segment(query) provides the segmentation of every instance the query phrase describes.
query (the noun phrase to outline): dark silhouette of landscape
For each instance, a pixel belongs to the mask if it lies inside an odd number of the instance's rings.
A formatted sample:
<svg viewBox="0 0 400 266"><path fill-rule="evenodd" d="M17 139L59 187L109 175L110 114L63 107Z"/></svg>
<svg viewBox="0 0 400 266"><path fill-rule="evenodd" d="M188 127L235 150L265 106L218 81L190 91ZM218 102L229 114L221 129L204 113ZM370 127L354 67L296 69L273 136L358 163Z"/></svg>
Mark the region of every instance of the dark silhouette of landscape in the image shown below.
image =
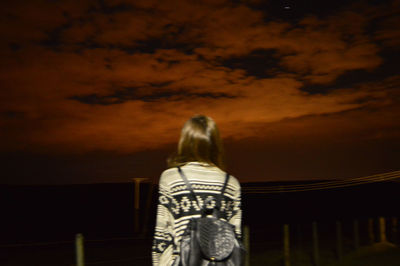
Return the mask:
<svg viewBox="0 0 400 266"><path fill-rule="evenodd" d="M150 264L150 253L157 198L157 184L144 183L141 187L140 212L134 210L134 183L116 183L55 186L1 186L1 241L2 248L0 264L13 265L13 260L21 260L25 252L33 264L26 265L40 265L40 262L33 262L33 253L44 252L55 255L54 260L61 260L58 265L70 265L74 263L74 239L76 234L82 233L88 246L86 259L99 262L105 254L104 249L110 254L114 254L113 258L102 259L115 262L106 265L128 265L136 260L141 260L144 265ZM324 248L335 250L335 223L341 221L345 252L352 249L351 239L353 222L357 219L359 226L360 247L371 244L367 230L368 219L374 221L374 241L379 242L378 217L384 217L387 225L386 230L388 242L398 242L398 222L397 231L393 233L392 220L399 217L398 206L400 202L398 195L400 185L398 181L378 182L347 187L295 192L276 192L282 186L304 185L318 183L318 181L298 182L242 183L243 223L249 230L251 252L255 256L269 250L282 250L282 226L287 223L290 228L291 244L294 248L302 246L307 247L311 245L312 223L318 224L318 231L321 244ZM274 188L276 193L252 193L252 189L261 187Z"/></svg>

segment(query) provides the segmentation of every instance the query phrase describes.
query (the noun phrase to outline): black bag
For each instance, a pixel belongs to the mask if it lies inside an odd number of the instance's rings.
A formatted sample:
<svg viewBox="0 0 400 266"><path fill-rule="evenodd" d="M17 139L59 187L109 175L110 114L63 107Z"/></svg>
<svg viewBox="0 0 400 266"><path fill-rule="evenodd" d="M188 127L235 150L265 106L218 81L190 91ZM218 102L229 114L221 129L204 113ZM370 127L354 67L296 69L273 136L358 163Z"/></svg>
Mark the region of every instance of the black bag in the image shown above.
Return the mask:
<svg viewBox="0 0 400 266"><path fill-rule="evenodd" d="M233 225L221 219L220 218L220 213L221 199L227 185L229 178L228 173L215 208L212 211L212 217L207 216L205 208L203 207L201 218L195 218L190 221L186 230L182 237L180 248L180 256L174 263L175 266L204 266L208 265L233 266L238 266L243 265L245 252L244 248L240 241L236 238ZM178 166L178 170L192 196L197 202L199 207L201 207L188 180L180 168Z"/></svg>

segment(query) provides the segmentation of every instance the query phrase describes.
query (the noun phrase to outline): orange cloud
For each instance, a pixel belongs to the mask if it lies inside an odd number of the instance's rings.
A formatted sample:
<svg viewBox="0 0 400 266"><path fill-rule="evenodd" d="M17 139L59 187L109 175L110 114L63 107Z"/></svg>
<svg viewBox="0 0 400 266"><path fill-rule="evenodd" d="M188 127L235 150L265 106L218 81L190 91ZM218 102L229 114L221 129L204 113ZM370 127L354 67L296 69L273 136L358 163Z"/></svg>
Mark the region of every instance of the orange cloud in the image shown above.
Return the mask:
<svg viewBox="0 0 400 266"><path fill-rule="evenodd" d="M334 126L313 131L309 130L314 121L319 128L325 116L340 118L342 130L354 135L358 132L380 127L378 117L369 115L364 109L374 107L387 116L396 109L390 99L393 92L390 86L400 86L395 77L376 83L339 88L324 94L305 93L302 89L310 84L334 84L338 77L352 70L372 71L384 63L379 54L379 46L365 34L364 28L369 20L353 12L343 13L328 18L306 17L295 27L288 23L264 21L264 14L246 6L220 3L216 5L206 2L194 5L180 0L178 9L173 4L139 1L131 8L122 8L126 3L122 1L113 1L114 12L104 12L100 6L93 6L87 2L76 4L72 1L63 6L54 4L27 13L18 6L9 6L2 16L10 26L1 28L0 33L16 41L16 46L3 45L0 77L1 91L1 138L6 141L3 150L36 150L58 152L82 152L105 150L126 153L158 148L176 141L179 130L186 119L196 113L203 113L215 118L226 138L235 140L255 137L284 136L294 130L290 127L276 126L274 134L268 129L270 125L285 125L286 121L299 121L295 132L317 136L333 133L341 135ZM273 50L278 70L273 69L270 76L256 77L244 69L236 68L224 63L224 59L245 57L257 50ZM379 38L390 40L391 36L381 33ZM360 125L353 129L352 119L356 119ZM351 21L353 27L347 27L343 20ZM47 43L50 37L55 44ZM370 123L368 116L377 123Z"/></svg>

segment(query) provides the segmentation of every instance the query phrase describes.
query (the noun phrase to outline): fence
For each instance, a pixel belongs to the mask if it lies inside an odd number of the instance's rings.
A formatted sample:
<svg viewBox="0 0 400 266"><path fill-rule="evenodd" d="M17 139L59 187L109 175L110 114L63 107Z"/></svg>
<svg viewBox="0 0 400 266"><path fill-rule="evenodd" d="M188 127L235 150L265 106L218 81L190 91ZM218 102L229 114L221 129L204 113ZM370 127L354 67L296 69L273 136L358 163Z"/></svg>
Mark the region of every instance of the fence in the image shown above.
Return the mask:
<svg viewBox="0 0 400 266"><path fill-rule="evenodd" d="M378 217L363 219L322 222L316 222L301 224L281 224L281 239L270 248L259 247L260 243L251 239L252 228L244 227L244 241L249 256L246 259L246 265L294 266L301 265L317 266L326 264L327 260L339 262L349 254L356 252L364 247L373 245L377 243L389 243L398 244L399 236L399 219L394 217ZM39 265L39 260L48 265L75 265L79 266L88 265L151 265L150 250L151 238L124 238L89 240L85 239L81 234L77 234L75 240L59 242L41 243L30 243L25 245L1 246L0 250L7 251L14 248L16 256L22 257L21 247L25 252L27 245L32 252L38 253L36 264L29 264L22 258L14 264L5 262L1 265Z"/></svg>
<svg viewBox="0 0 400 266"><path fill-rule="evenodd" d="M282 265L286 266L299 265L311 265L315 266L339 263L348 255L355 253L359 250L377 243L384 243L388 246L395 247L391 244L398 244L398 235L399 227L397 205L398 200L392 201L396 196L397 182L394 187L388 181L392 182L400 178L400 170L388 173L344 180L323 181L305 184L270 186L252 186L243 188L243 193L254 195L254 200L249 202L248 207L255 205L265 205L267 209L275 206L268 206L259 200L266 195L274 202L278 201L285 202L284 206L279 206L279 212L275 209L269 212L283 216L282 220L291 220L291 222L284 222L280 223L281 238L281 247L271 244L264 244L261 249L256 250L261 241L252 242L251 251L252 265ZM302 211L290 208L293 201L297 201L300 194L310 191L311 198L304 201L305 205L322 199L327 201L305 215L313 211L321 211L325 212L314 215L320 217L325 215L324 219L311 221L304 221L300 224L293 217L303 214L304 210L310 209L308 204ZM368 197L367 201L352 192L361 192L359 188L364 188L366 184L374 184L367 192L363 191L363 197ZM341 205L350 205L343 208L348 209L346 215L332 214L331 208L342 209ZM388 216L378 216L374 218L368 218L366 214L374 212L381 213L392 213ZM251 235L257 238L260 234L268 237L267 231L256 228L258 232ZM334 197L340 194L349 197L340 202ZM390 185L381 187L382 191L375 191L377 183ZM345 188L352 187L350 192L343 192ZM374 205L375 210L371 211L370 205ZM400 265L400 259L394 265ZM279 252L272 252L273 248ZM275 243L280 241L275 238ZM289 216L288 213L296 213ZM250 220L254 220L254 215Z"/></svg>
<svg viewBox="0 0 400 266"><path fill-rule="evenodd" d="M396 217L387 218L383 217L377 217L360 220L356 219L351 221L331 221L331 228L334 228L333 232L335 236L326 237L322 240L319 230L319 225L316 221L302 227L286 224L282 225L282 257L281 261L284 266L297 265L305 265L303 256L303 263L297 258L299 253L309 257L309 265L317 266L322 265L321 260L321 250L324 249L325 262L327 254L332 254L327 260L341 262L347 254L355 253L363 247L373 245L377 243L383 243L394 246L398 244L399 221ZM311 239L311 249L307 249L307 245L303 243L299 236L302 235L301 231L305 227L309 227L309 239ZM346 232L342 228L347 225ZM322 225L326 227L327 223Z"/></svg>
<svg viewBox="0 0 400 266"><path fill-rule="evenodd" d="M398 244L398 238L399 224L397 216L389 217L381 217L375 218L362 218L350 221L346 220L316 221L309 223L298 224L294 223L281 223L281 240L275 241L274 246L271 250L276 250L277 263L269 265L283 265L287 266L300 265L299 261L307 261L305 265L321 265L327 249L335 260L340 261L348 254L359 249L364 246L376 243L389 242ZM106 265L125 265L137 261L141 261L141 265L150 265L150 252L151 238L148 229L150 210L154 203L153 186L149 186L147 194L143 194L145 215L140 214L139 203L139 193L135 197L135 220L134 229L137 237L114 239L84 240L83 235L77 235L74 252L74 241L69 241L49 243L36 243L26 244L25 247L64 246L67 251L58 257L66 263L56 263L60 265ZM354 179L320 182L309 184L273 187L244 187L243 192L248 194L259 195L267 194L271 195L290 194L294 192L313 191L334 189L392 180L400 178L400 170L389 173ZM250 226L244 227L244 241L248 250L247 265L253 265L255 261L259 261L263 258L256 256L259 251L258 242L254 242L252 235L256 230ZM2 245L0 250L9 250L13 248L23 247L25 245ZM115 251L113 255L107 256L102 252L118 248L122 251ZM98 244L96 257L93 246ZM140 192L138 181L134 189ZM3 263L0 255L0 264L8 265L7 263ZM332 235L326 237L327 232ZM306 254L306 259L301 254Z"/></svg>
<svg viewBox="0 0 400 266"><path fill-rule="evenodd" d="M361 220L356 219L352 221L349 227L349 221L336 221L332 222L334 229L334 237L325 238L321 236L319 229L320 224L316 222L306 225L299 226L295 224L291 225L287 224L282 224L282 248L281 253L277 261L281 261L275 264L265 261L269 265L282 265L286 266L301 265L319 266L324 264L327 260L340 262L347 254L356 252L362 247L379 243L387 243L398 244L399 221L394 217L390 218L378 217ZM258 262L253 260L251 264L251 241L249 235L250 227L244 227L244 243L247 251L246 266L251 265L258 263L263 263L261 258ZM76 266L84 266L83 241L82 235L78 234L76 237ZM113 262L123 261L127 261L127 259L120 258L113 261L96 261L95 264L109 264ZM309 233L310 245L305 243L307 238L301 231L303 230ZM343 226L348 227L345 233ZM90 261L87 265L94 265ZM326 223L321 225L326 227ZM302 258L298 254L303 254ZM330 257L326 255L330 253ZM304 255L308 258L308 262Z"/></svg>

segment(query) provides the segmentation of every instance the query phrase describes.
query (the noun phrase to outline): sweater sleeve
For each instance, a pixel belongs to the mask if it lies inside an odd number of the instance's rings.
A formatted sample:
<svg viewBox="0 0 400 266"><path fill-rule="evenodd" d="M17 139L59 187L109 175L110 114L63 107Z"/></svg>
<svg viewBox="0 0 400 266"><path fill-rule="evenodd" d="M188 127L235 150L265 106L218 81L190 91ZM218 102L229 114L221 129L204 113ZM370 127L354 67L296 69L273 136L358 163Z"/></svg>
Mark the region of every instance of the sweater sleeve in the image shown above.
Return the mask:
<svg viewBox="0 0 400 266"><path fill-rule="evenodd" d="M171 265L173 261L174 232L173 228L174 222L174 218L171 212L171 201L172 199L169 188L165 183L163 178L161 176L159 187L159 195L157 209L156 221L155 230L152 249L152 258L153 266L163 265Z"/></svg>
<svg viewBox="0 0 400 266"><path fill-rule="evenodd" d="M242 218L241 199L241 191L240 184L238 184L238 188L235 193L233 199L233 206L232 215L230 219L229 218L229 223L233 224L235 227L235 232L238 238L241 239L242 239Z"/></svg>

